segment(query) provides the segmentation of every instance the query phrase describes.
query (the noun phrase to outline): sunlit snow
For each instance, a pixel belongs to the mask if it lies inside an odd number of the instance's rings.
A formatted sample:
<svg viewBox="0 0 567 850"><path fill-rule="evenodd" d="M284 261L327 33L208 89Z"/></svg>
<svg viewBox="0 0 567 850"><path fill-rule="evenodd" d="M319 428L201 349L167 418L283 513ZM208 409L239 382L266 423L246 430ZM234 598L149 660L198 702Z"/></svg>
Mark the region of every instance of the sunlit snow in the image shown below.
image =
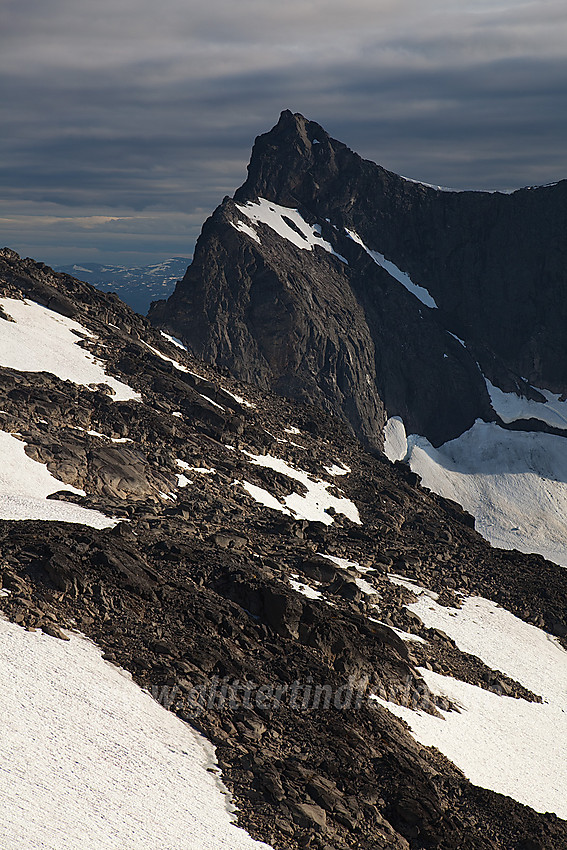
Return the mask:
<svg viewBox="0 0 567 850"><path fill-rule="evenodd" d="M124 383L107 375L102 364L96 361L92 354L79 346L80 336L93 339L93 335L78 323L32 301L6 298L0 298L0 304L14 322L1 320L0 347L0 366L11 368L23 372L48 372L62 379L86 386L107 384L115 394L111 397L116 401L140 400L141 396Z"/></svg>
<svg viewBox="0 0 567 850"><path fill-rule="evenodd" d="M364 579L359 577L355 577L354 580L356 584L360 591L366 595L371 596L379 596L378 592L369 582Z"/></svg>
<svg viewBox="0 0 567 850"><path fill-rule="evenodd" d="M284 514L291 516L291 512L281 504L281 502L264 488L258 486L246 481L234 483L241 483L242 486L255 501L264 506L278 511Z"/></svg>
<svg viewBox="0 0 567 850"><path fill-rule="evenodd" d="M190 370L183 364L181 364L176 360L164 354L154 347L144 342L144 344L153 354L161 359L166 362L170 363L174 368L178 370L186 373L190 373Z"/></svg>
<svg viewBox="0 0 567 850"><path fill-rule="evenodd" d="M319 521L327 525L332 524L333 520L332 516L326 512L328 508L332 508L338 513L345 515L354 523L361 524L357 507L352 501L346 498L338 498L330 494L327 489L333 485L328 482L313 478L309 473L294 468L281 459L268 455L254 455L248 452L244 452L254 464L272 469L304 485L307 490L305 495L293 493L285 497L282 504L293 513L296 518L312 521Z"/></svg>
<svg viewBox="0 0 567 850"><path fill-rule="evenodd" d="M176 464L186 471L195 472L202 474L212 474L216 472L215 468L204 467L200 467L192 466L186 462L180 459L176 459Z"/></svg>
<svg viewBox="0 0 567 850"><path fill-rule="evenodd" d="M325 466L324 469L329 475L334 476L342 476L347 474L351 472L350 468L346 466L342 466L335 464L330 465L332 466Z"/></svg>
<svg viewBox="0 0 567 850"><path fill-rule="evenodd" d="M348 265L348 261L334 250L330 243L322 238L320 226L308 224L297 209L288 208L262 198L254 202L250 200L246 205L235 204L240 212L253 222L267 225L279 235L299 248L312 251L314 247L319 247L340 259L344 263ZM257 231L244 223L240 222L233 226L260 241Z"/></svg>
<svg viewBox="0 0 567 850"><path fill-rule="evenodd" d="M541 812L551 811L567 819L567 653L553 637L514 616L491 601L478 597L466 598L459 610L439 605L428 595L422 595L407 608L418 615L427 627L440 629L455 641L461 650L477 656L493 669L508 675L544 699L543 704L502 696L452 678L419 668L419 672L433 692L444 695L461 707L461 711L441 712L441 718L380 700L391 711L408 722L416 739L422 744L436 747L461 768L473 783L509 796Z"/></svg>
<svg viewBox="0 0 567 850"><path fill-rule="evenodd" d="M47 499L48 495L61 491L84 495L84 492L60 481L52 475L44 464L35 461L26 455L24 448L26 444L9 433L0 431L0 520L45 520L78 523L101 529L115 526L117 520L106 517L102 513L67 502Z"/></svg>
<svg viewBox="0 0 567 850"><path fill-rule="evenodd" d="M240 232L244 233L247 235L259 244L261 244L261 240L255 230L249 225L243 222L239 221L236 223L230 222L233 227Z"/></svg>
<svg viewBox="0 0 567 850"><path fill-rule="evenodd" d="M232 398L239 404L246 407L251 409L256 407L255 403L250 402L241 396L229 391L225 388L223 388L223 392L224 392Z"/></svg>
<svg viewBox="0 0 567 850"><path fill-rule="evenodd" d="M420 643L425 645L428 642L419 636L399 629L388 623L384 622L372 617L368 617L368 620L377 624L385 626L393 631L398 637L407 642L413 642Z"/></svg>
<svg viewBox="0 0 567 850"><path fill-rule="evenodd" d="M383 268L396 280L400 283L423 304L427 307L437 309L437 304L426 288L414 283L411 279L408 274L402 271L392 262L386 259L384 255L368 248L357 234L353 231L346 229L346 232L350 238L362 247L366 252L377 264Z"/></svg>
<svg viewBox="0 0 567 850"><path fill-rule="evenodd" d="M326 554L319 552L318 555L325 558L333 563L343 569L355 568L360 571L364 571L365 568L361 567L359 563L343 558Z"/></svg>
<svg viewBox="0 0 567 850"><path fill-rule="evenodd" d="M303 582L300 581L298 575L293 575L289 580L290 585L299 593L310 599L316 600L322 598L322 593L316 590Z"/></svg>
<svg viewBox="0 0 567 850"><path fill-rule="evenodd" d="M165 332L161 331L161 335L174 345L179 348L183 349L185 351L189 351L186 347L180 340Z"/></svg>
<svg viewBox="0 0 567 850"><path fill-rule="evenodd" d="M200 380L205 380L207 379L191 370L187 366L164 354L154 347L146 343L144 343L149 350L156 356L166 362L170 363L173 367L179 371L190 374ZM250 408L256 407L255 405L236 395L223 388L223 391L236 400L238 403ZM186 351L188 350L179 340L162 331L162 335L177 347ZM224 411L222 406L204 394L199 393L205 400ZM175 413L172 415L179 415Z"/></svg>
<svg viewBox="0 0 567 850"><path fill-rule="evenodd" d="M214 749L208 742L135 685L127 674L102 660L100 652L92 643L76 636L65 642L37 632L33 633L0 619L0 706L2 746L0 756L0 846L5 850L86 850L154 850L159 847L180 850L264 850L269 846L255 841L233 823L227 792L209 769L214 763Z"/></svg>

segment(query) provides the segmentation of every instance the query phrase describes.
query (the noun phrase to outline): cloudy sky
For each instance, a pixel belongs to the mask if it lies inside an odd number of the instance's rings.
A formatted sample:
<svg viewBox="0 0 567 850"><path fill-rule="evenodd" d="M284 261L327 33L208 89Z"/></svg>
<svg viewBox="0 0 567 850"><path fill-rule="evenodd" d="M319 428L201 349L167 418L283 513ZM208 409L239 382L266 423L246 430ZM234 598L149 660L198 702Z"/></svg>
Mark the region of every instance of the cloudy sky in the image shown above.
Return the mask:
<svg viewBox="0 0 567 850"><path fill-rule="evenodd" d="M53 264L81 261L147 263L174 255L189 256L203 221L217 204L243 182L253 138L273 126L283 108L301 112L364 156L408 177L457 188L509 188L567 178L567 10L564 0L300 0L199 0L0 0L0 96L2 123L0 134L0 241L23 254Z"/></svg>

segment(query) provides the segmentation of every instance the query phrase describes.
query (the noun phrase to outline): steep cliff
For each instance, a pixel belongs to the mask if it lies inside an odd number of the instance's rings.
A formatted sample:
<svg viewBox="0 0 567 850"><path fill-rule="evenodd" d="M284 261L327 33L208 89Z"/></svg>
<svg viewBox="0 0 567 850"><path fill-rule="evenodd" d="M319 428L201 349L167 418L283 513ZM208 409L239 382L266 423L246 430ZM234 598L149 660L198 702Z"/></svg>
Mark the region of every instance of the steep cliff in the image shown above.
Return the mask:
<svg viewBox="0 0 567 850"><path fill-rule="evenodd" d="M532 385L561 393L567 391L567 365L562 338L567 306L562 296L566 286L567 182L509 193L451 192L408 180L363 159L303 116L286 111L272 130L256 139L246 181L232 199L226 198L204 226L192 264L168 301L153 304L149 319L179 335L194 354L257 385L320 404L349 423L359 437L370 446L381 446L384 416L401 415L409 432L420 433L436 446L466 431L476 419L495 420L484 376L505 391L521 391L525 396L544 401Z"/></svg>

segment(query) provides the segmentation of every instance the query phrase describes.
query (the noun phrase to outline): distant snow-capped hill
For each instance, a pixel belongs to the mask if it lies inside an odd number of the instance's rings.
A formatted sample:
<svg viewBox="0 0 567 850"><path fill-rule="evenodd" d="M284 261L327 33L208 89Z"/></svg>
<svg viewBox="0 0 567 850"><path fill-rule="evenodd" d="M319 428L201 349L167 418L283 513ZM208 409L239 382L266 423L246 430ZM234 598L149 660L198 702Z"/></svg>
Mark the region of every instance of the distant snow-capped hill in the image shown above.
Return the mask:
<svg viewBox="0 0 567 850"><path fill-rule="evenodd" d="M152 300L167 297L173 292L176 282L184 276L190 257L172 257L161 262L143 266L125 266L95 263L78 263L54 267L56 271L63 272L85 281L104 292L114 291L131 307L137 312L146 315Z"/></svg>

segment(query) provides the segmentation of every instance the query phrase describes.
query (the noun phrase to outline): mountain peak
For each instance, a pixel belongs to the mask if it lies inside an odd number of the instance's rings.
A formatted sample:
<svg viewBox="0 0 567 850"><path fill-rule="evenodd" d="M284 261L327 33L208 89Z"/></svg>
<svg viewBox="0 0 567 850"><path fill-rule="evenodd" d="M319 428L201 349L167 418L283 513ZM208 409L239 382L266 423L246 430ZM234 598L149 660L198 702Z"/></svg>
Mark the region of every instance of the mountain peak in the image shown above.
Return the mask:
<svg viewBox="0 0 567 850"><path fill-rule="evenodd" d="M150 318L172 328L198 356L234 370L242 378L327 407L349 423L366 445L382 446L383 409L390 416L401 416L410 433L423 434L437 446L463 433L478 419L495 419L484 377L506 391L531 384L559 393L567 392L567 360L563 352L564 317L554 305L561 304L567 283L563 254L567 193L540 188L512 194L445 191L403 178L361 157L304 116L285 109L275 126L255 140L245 184L214 215L203 231L192 266L167 303L155 308Z"/></svg>
<svg viewBox="0 0 567 850"><path fill-rule="evenodd" d="M309 120L299 113L293 113L289 110L283 110L277 123L270 131L257 137L255 141L248 170L248 178L244 184L235 194L235 201L252 200L260 196L291 204L298 202L294 190L300 188L311 170L318 164L323 147L329 153L338 147L345 148L341 143L331 139L325 130L317 123Z"/></svg>

